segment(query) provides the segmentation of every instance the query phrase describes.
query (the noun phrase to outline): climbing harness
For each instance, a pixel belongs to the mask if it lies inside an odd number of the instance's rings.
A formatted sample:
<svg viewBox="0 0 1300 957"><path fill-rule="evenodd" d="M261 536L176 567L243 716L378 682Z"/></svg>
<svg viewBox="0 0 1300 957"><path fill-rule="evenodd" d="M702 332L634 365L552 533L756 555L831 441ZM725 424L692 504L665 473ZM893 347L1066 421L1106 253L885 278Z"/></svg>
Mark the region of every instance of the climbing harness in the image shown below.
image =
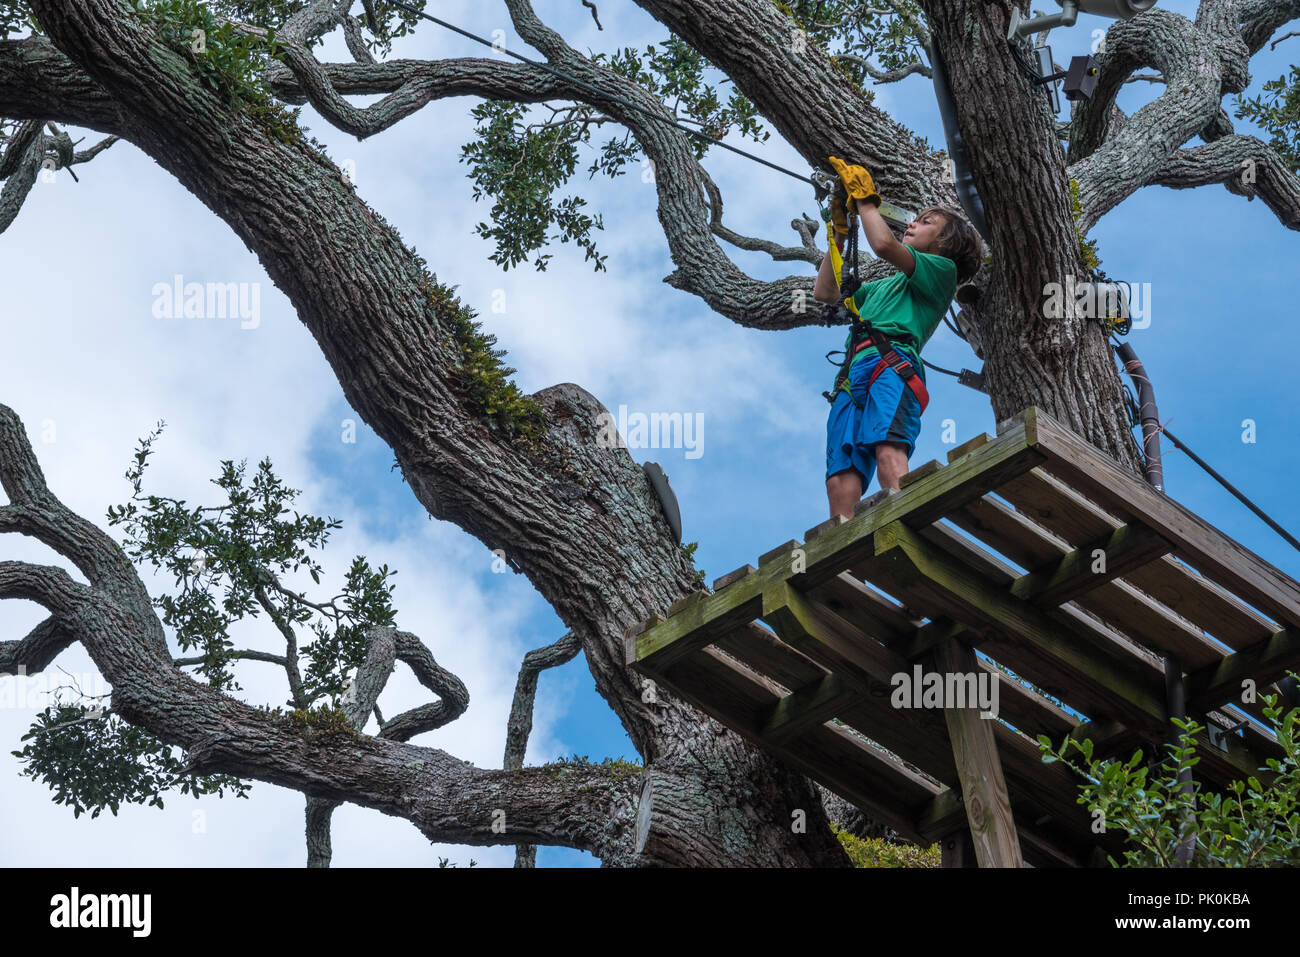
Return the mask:
<svg viewBox="0 0 1300 957"><path fill-rule="evenodd" d="M831 391L822 393L832 405L841 389L849 393L855 404L862 407L853 396L849 383L851 365L856 354L874 345L881 357L867 383L867 389L886 368L892 368L916 395L922 414L929 403L929 395L924 382L912 363L897 350L891 340L860 315L854 298L859 284L857 273L858 247L858 232L856 218L850 213L848 218L845 255L841 256L836 240L835 207L839 205L847 208L847 194L839 182L830 197L830 210L822 210L827 219L827 235L833 272L839 287L840 301L826 304L822 320L828 325L836 325L848 321L851 325L850 341Z"/></svg>

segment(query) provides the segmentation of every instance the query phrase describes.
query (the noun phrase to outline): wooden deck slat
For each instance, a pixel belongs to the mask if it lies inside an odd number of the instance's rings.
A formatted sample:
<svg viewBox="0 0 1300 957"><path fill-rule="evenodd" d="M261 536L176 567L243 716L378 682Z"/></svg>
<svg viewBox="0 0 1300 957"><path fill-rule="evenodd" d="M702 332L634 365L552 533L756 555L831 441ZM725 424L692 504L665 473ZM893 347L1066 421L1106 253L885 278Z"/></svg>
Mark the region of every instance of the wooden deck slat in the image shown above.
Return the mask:
<svg viewBox="0 0 1300 957"><path fill-rule="evenodd" d="M1085 544L1063 556L1023 575L1012 586L1012 593L1041 605L1046 603L1063 604L1085 595L1092 590L1166 554L1172 547L1155 532L1144 526L1125 525L1089 544Z"/></svg>
<svg viewBox="0 0 1300 957"><path fill-rule="evenodd" d="M819 680L827 674L826 670L780 640L757 623L751 622L722 636L714 645L753 669L773 679L787 689L800 688Z"/></svg>

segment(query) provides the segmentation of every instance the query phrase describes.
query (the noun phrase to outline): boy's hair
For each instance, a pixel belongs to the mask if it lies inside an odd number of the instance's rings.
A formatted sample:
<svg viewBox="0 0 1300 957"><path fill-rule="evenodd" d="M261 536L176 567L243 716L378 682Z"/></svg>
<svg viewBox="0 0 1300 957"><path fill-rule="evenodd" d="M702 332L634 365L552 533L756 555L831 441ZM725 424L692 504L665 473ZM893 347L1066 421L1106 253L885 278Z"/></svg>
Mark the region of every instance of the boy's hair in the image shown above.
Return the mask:
<svg viewBox="0 0 1300 957"><path fill-rule="evenodd" d="M950 259L956 264L958 284L965 283L975 276L981 266L984 252L982 239L972 225L956 210L941 206L930 206L917 213L917 220L929 212L937 212L944 216L945 224L936 241L938 247L932 252Z"/></svg>

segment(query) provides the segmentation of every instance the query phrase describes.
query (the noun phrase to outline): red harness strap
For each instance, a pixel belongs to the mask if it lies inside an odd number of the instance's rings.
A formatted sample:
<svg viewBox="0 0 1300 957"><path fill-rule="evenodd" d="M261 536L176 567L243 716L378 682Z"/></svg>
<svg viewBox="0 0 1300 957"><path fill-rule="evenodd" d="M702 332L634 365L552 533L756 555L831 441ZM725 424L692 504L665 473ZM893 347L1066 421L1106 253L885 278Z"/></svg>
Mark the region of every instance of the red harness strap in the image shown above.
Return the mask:
<svg viewBox="0 0 1300 957"><path fill-rule="evenodd" d="M905 382L916 396L920 404L920 410L922 414L929 403L928 389L910 361L900 354L891 344L881 355L882 361L878 362L867 383L868 390L886 367L892 368ZM880 353L879 346L869 339L861 343L855 351L859 352L868 347L875 345Z"/></svg>

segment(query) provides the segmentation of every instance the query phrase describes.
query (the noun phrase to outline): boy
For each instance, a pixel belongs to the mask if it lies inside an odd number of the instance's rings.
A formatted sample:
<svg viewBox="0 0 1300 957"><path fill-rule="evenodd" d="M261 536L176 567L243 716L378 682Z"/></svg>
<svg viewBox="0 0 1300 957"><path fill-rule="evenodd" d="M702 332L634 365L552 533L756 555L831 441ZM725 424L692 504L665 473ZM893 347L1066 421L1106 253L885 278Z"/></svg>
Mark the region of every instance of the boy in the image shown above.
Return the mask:
<svg viewBox="0 0 1300 957"><path fill-rule="evenodd" d="M938 207L923 209L898 241L878 212L880 198L864 168L834 163L851 187L864 232L875 255L898 267L897 275L861 285L853 296L860 315L882 333L925 382L919 352L942 321L958 285L974 276L980 266L982 243L976 230L954 210ZM920 431L921 400L889 363L870 381L881 358L870 337L861 340L842 388L835 395L827 426L827 491L831 516L853 517L853 510L877 469L881 488L897 490ZM828 249L814 286L814 299L831 304L840 298ZM845 350L853 346L851 332ZM837 247L844 241L836 235Z"/></svg>

